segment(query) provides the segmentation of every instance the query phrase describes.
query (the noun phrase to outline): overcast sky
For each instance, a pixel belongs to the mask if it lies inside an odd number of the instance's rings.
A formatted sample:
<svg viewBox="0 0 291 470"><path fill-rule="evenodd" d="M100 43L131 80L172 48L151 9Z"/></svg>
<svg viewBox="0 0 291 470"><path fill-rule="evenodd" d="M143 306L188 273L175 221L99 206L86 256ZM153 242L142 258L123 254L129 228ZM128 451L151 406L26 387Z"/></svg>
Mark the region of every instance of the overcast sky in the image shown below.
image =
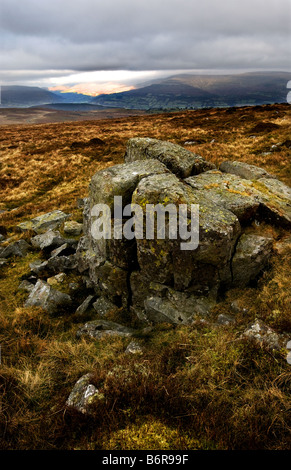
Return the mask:
<svg viewBox="0 0 291 470"><path fill-rule="evenodd" d="M17 84L64 88L76 85L107 90L132 85L162 75L167 75L182 71L234 72L248 70L291 70L291 0L48 0L0 0L0 84Z"/></svg>

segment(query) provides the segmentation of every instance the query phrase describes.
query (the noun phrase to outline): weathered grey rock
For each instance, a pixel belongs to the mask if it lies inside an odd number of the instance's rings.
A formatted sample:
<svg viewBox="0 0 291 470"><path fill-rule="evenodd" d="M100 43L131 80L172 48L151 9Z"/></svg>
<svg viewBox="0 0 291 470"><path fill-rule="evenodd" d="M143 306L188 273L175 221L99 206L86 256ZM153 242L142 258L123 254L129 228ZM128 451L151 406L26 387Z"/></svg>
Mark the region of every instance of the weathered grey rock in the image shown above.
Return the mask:
<svg viewBox="0 0 291 470"><path fill-rule="evenodd" d="M68 256L75 253L75 250L73 246L68 244L69 243L65 243L60 246L52 251L51 254L51 258L54 258L60 256Z"/></svg>
<svg viewBox="0 0 291 470"><path fill-rule="evenodd" d="M103 316L109 313L111 313L117 310L117 308L114 304L104 297L100 297L94 302L93 307L95 311L96 311L98 315Z"/></svg>
<svg viewBox="0 0 291 470"><path fill-rule="evenodd" d="M70 217L70 214L66 214L59 210L54 210L54 211L38 216L35 218L25 222L21 223L17 226L21 231L26 231L31 230L39 234L44 232L49 229L53 230L61 225L66 219Z"/></svg>
<svg viewBox="0 0 291 470"><path fill-rule="evenodd" d="M137 161L151 159L156 159L163 163L169 170L181 178L185 178L191 175L196 174L215 168L215 166L201 157L185 149L181 146L176 144L155 139L145 138L133 138L128 141L125 159L126 163Z"/></svg>
<svg viewBox="0 0 291 470"><path fill-rule="evenodd" d="M82 315L87 312L89 308L92 304L95 297L96 296L90 295L88 296L87 296L85 300L80 304L78 308L77 308L75 313L79 315Z"/></svg>
<svg viewBox="0 0 291 470"><path fill-rule="evenodd" d="M96 339L100 339L103 335L129 337L134 334L134 330L125 326L111 321L103 320L94 320L87 323L77 331L77 337L86 336Z"/></svg>
<svg viewBox="0 0 291 470"><path fill-rule="evenodd" d="M285 185L277 180L269 180L271 184L267 183L267 178L262 178L255 182L254 181L254 186L258 192L260 200L260 206L259 210L260 216L266 222L276 226L281 226L288 229L291 229L291 199L289 195L290 189Z"/></svg>
<svg viewBox="0 0 291 470"><path fill-rule="evenodd" d="M23 280L20 284L18 288L18 290L24 290L30 293L34 288L34 284L33 284L26 280Z"/></svg>
<svg viewBox="0 0 291 470"><path fill-rule="evenodd" d="M77 268L77 261L75 255L70 255L68 256L58 256L52 257L47 260L43 261L40 260L30 264L31 271L39 276L44 277L50 277L57 274L73 270Z"/></svg>
<svg viewBox="0 0 291 470"><path fill-rule="evenodd" d="M123 234L121 239L115 239L113 235L112 238L108 239L101 238L96 240L91 239L91 245L90 243L91 252L94 252L95 259L88 259L88 263L89 265L96 262L101 263L107 261L116 266L122 269L127 269L131 270L135 260L136 252L136 243L135 239L131 240L126 239ZM114 225L115 221L112 218L111 223L112 235L114 232ZM125 221L125 220L121 221L121 226Z"/></svg>
<svg viewBox="0 0 291 470"><path fill-rule="evenodd" d="M64 232L72 236L78 236L82 233L83 229L83 224L77 222L73 220L71 221L66 221L64 224Z"/></svg>
<svg viewBox="0 0 291 470"><path fill-rule="evenodd" d="M248 221L254 218L260 205L260 199L258 193L252 186L252 182L248 180L242 180L239 176L228 174L213 170L199 175L188 178L184 181L200 194L202 192L203 196L219 206L223 207L236 215L240 222Z"/></svg>
<svg viewBox="0 0 291 470"><path fill-rule="evenodd" d="M243 333L243 337L251 338L266 346L271 349L280 349L283 345L284 340L283 336L278 334L261 320L257 320L247 328Z"/></svg>
<svg viewBox="0 0 291 470"><path fill-rule="evenodd" d="M128 277L127 271L119 268L106 261L104 264L95 266L93 265L90 271L90 276L96 286L99 286L107 298L114 303L119 306L127 306L129 292L128 291L127 277Z"/></svg>
<svg viewBox="0 0 291 470"><path fill-rule="evenodd" d="M263 190L266 188L268 190L273 194L280 198L285 199L286 199L287 202L291 203L291 188L279 180L277 179L272 179L264 177L259 179L259 184L264 187Z"/></svg>
<svg viewBox="0 0 291 470"><path fill-rule="evenodd" d="M31 271L36 275L40 275L45 274L47 273L47 269L48 261L46 260L35 260L35 261L29 264Z"/></svg>
<svg viewBox="0 0 291 470"><path fill-rule="evenodd" d="M54 247L59 247L64 244L64 239L61 235L59 231L55 231L51 229L41 234L35 236L30 239L32 246L41 250L48 249L48 248L52 249Z"/></svg>
<svg viewBox="0 0 291 470"><path fill-rule="evenodd" d="M291 341L288 341L286 347L286 349L291 350Z"/></svg>
<svg viewBox="0 0 291 470"><path fill-rule="evenodd" d="M77 263L78 271L81 273L83 273L89 269L90 264L90 260L95 261L96 255L96 254L91 247L89 235L90 235L88 231L88 236L84 236L80 238L76 251L76 255L75 255Z"/></svg>
<svg viewBox="0 0 291 470"><path fill-rule="evenodd" d="M47 283L41 280L38 280L25 303L25 307L40 307L44 310L51 314L57 313L60 310L66 307L70 306L72 301L70 296L58 291L53 288Z"/></svg>
<svg viewBox="0 0 291 470"><path fill-rule="evenodd" d="M173 295L172 296L168 295L168 298L152 297L147 298L144 303L145 315L148 320L154 323L166 322L176 324L191 324L196 317L203 317L208 316L214 304L209 300L205 298L198 298L193 296L187 297L184 293L172 290L168 293Z"/></svg>
<svg viewBox="0 0 291 470"><path fill-rule="evenodd" d="M72 408L85 415L90 415L90 405L91 405L98 400L104 400L104 395L100 393L96 387L91 383L91 374L86 374L79 379L76 383L66 402L67 407Z"/></svg>
<svg viewBox="0 0 291 470"><path fill-rule="evenodd" d="M60 273L56 275L47 279L47 283L52 286L57 286L59 284L63 283L66 277L66 274L64 273Z"/></svg>
<svg viewBox="0 0 291 470"><path fill-rule="evenodd" d="M9 258L15 256L20 257L24 257L28 252L31 248L31 247L25 240L21 239L15 242L14 242L0 250L0 258Z"/></svg>
<svg viewBox="0 0 291 470"><path fill-rule="evenodd" d="M112 212L113 211L114 205L114 196L122 196L122 201L123 207L126 205L131 203L131 197L136 187L141 180L147 176L154 174L159 174L168 173L166 166L156 160L151 160L147 161L138 161L127 164L120 164L107 168L96 173L92 178L90 185L90 209L96 204L107 204Z"/></svg>
<svg viewBox="0 0 291 470"><path fill-rule="evenodd" d="M239 239L232 262L232 277L233 275L232 283L237 287L243 287L249 284L250 281L254 280L267 265L269 261L272 249L273 239L260 236L253 234L243 234Z"/></svg>
<svg viewBox="0 0 291 470"><path fill-rule="evenodd" d="M108 168L95 174L91 181L89 198L84 201L84 236L80 239L76 253L78 270L90 279L90 286L100 298L95 302L101 315L108 311L106 303L117 308L128 308L137 314L138 318L146 322L161 320L175 322L191 322L196 315L207 315L222 289L246 286L267 268L272 248L272 240L244 231L252 221L261 221L285 227L291 226L290 197L291 190L262 169L249 165L226 162L221 166L221 171L216 170L200 157L174 144L151 139L137 138L129 141L125 158L126 163ZM179 230L177 238L169 236L170 216L166 212L165 221L166 236L159 238L155 228L153 238L146 235L146 208L158 204L165 208L170 204L178 209L182 203L188 206L188 234L190 227L190 204L199 205L199 244L191 250L180 250L182 241ZM143 225L142 232L127 241L124 234L119 238L109 239L95 239L93 234L97 215L91 212L95 204L107 204L111 211L111 230L117 222L123 230L131 224L130 214L113 213L115 196L122 196L122 210L128 203L137 204L142 211Z"/></svg>
<svg viewBox="0 0 291 470"><path fill-rule="evenodd" d="M176 289L182 290L190 286L201 274L201 265L217 267L226 264L231 258L237 238L241 229L237 217L229 211L221 207L217 206L177 178L171 174L166 175L155 175L142 179L133 195L132 202L144 208L146 203L167 205L174 204L178 208L179 204L187 204L188 208L192 204L199 204L199 244L197 249L182 251L180 245L182 240L178 237L177 239L169 239L167 231L164 239L158 240L156 230L154 239L148 239L145 232L143 239L137 239L137 257L141 272L153 281L165 284L174 284ZM211 272L211 281L215 275Z"/></svg>
<svg viewBox="0 0 291 470"><path fill-rule="evenodd" d="M229 173L236 175L249 180L256 180L262 178L275 178L273 176L263 169L259 167L242 162L236 161L226 161L222 162L219 168L222 172Z"/></svg>
<svg viewBox="0 0 291 470"><path fill-rule="evenodd" d="M288 364L290 364L291 366L291 353L290 351L287 355L286 359Z"/></svg>

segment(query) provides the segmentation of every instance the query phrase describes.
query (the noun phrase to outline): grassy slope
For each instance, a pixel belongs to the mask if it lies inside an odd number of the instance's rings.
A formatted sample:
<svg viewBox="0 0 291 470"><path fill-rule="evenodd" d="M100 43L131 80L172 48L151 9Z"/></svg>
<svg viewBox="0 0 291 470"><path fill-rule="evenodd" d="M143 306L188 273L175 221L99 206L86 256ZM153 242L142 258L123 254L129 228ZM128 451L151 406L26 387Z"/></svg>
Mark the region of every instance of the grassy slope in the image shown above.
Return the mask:
<svg viewBox="0 0 291 470"><path fill-rule="evenodd" d="M155 332L139 338L146 350L142 356L128 356L124 352L129 339L103 339L97 342L75 338L76 329L86 321L70 314L53 317L38 309L23 309L26 294L18 291L19 278L29 271L29 263L39 255L33 252L24 259L13 259L0 275L0 340L2 357L0 368L0 449L238 449L290 449L290 392L291 376L285 351L273 352L240 338L241 332L253 318L259 317L279 332L291 330L289 278L290 270L290 252L274 255L270 268L257 287L231 291L213 314L214 318L220 313L231 313L230 302L238 298L241 306L247 308L247 313L238 313L236 327L219 327L209 323L198 323L190 328L160 325ZM81 219L81 213L76 204L76 199L87 195L88 184L92 175L101 168L122 162L127 139L134 136L149 136L182 144L188 140L197 142L188 148L217 164L226 159L244 161L261 166L291 186L290 149L285 145L271 149L272 145L286 143L290 135L290 105L274 105L262 107L195 111L97 121L25 126L2 126L0 138L0 209L13 209L0 216L0 224L4 225L13 240L20 237L13 227L20 221L54 209L69 211L77 221ZM106 400L94 408L94 418L83 418L65 409L65 402L75 382L86 372L94 372L96 386L105 393ZM86 142L95 137L102 139L105 145L71 148L73 142ZM279 126L269 131L263 126L260 134L251 130L263 122L270 122ZM277 237L286 233L267 227L259 227ZM106 375L113 368L116 373Z"/></svg>

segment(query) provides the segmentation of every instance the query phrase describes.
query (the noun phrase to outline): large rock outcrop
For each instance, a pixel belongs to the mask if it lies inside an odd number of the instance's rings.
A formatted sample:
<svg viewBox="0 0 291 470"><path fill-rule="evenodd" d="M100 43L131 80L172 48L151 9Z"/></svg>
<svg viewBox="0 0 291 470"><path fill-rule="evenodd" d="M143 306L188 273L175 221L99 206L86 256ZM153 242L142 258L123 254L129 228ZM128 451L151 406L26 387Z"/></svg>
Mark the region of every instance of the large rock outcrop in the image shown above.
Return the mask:
<svg viewBox="0 0 291 470"><path fill-rule="evenodd" d="M215 302L220 291L234 287L244 287L256 279L268 264L274 240L258 234L250 228L253 221L262 221L291 228L291 189L261 168L238 162L226 162L216 169L213 164L175 144L147 138L134 138L128 142L124 163L100 171L93 176L84 208L84 236L80 239L76 256L80 272L88 274L95 288L96 293L119 307L131 308L142 319L154 322L190 323L198 315L207 315ZM95 211L96 205L105 204L109 211L110 219L105 238L96 238L96 221L99 215ZM156 213L157 204L163 213L164 223L162 237L156 226L147 236L149 207ZM185 244L193 241L191 204L199 208L199 221L195 232L197 244L190 249ZM186 226L173 235L173 220L176 220L178 228L182 216L179 211L182 204L186 209ZM133 214L140 217L133 220Z"/></svg>

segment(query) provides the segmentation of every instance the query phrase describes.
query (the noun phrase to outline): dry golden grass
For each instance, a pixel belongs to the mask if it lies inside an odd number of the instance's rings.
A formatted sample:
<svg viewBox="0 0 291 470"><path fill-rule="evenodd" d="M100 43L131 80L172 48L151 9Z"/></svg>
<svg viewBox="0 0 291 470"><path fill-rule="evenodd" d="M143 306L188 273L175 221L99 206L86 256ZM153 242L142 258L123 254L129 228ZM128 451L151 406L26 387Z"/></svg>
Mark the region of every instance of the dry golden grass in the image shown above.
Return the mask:
<svg viewBox="0 0 291 470"><path fill-rule="evenodd" d="M0 335L1 353L0 376L0 449L223 449L290 449L291 410L290 405L291 374L286 359L286 351L271 352L264 347L242 339L241 331L258 316L279 332L291 332L290 289L290 251L279 254L274 254L270 269L256 287L230 291L213 313L213 320L220 313L233 314L230 303L237 298L246 312L236 314L236 327L219 327L213 323L197 323L190 328L161 325L148 335L142 334L138 339L144 347L144 354L138 357L124 354L129 338L105 338L99 341L76 338L76 330L85 321L68 313L53 317L40 309L22 307L27 294L17 291L21 276L29 272L29 264L40 255L34 252L22 259L12 259L0 274ZM0 209L7 211L0 216L0 224L12 239L29 238L30 234L21 235L13 228L21 221L55 209L67 211L80 221L82 211L76 207L76 200L86 196L89 182L93 174L100 169L123 161L127 141L130 137L146 136L183 144L187 141L196 142L184 146L218 165L224 160L239 160L261 166L290 185L290 132L291 108L287 104L229 109L214 109L129 117L116 119L48 124L2 126L0 138ZM92 407L93 417L85 417L66 409L65 402L75 382L87 372L93 372L96 386L107 399ZM277 239L288 234L283 230L261 224L257 229L258 233L268 233ZM105 143L89 144L92 138L100 138ZM277 124L271 130L264 123Z"/></svg>

